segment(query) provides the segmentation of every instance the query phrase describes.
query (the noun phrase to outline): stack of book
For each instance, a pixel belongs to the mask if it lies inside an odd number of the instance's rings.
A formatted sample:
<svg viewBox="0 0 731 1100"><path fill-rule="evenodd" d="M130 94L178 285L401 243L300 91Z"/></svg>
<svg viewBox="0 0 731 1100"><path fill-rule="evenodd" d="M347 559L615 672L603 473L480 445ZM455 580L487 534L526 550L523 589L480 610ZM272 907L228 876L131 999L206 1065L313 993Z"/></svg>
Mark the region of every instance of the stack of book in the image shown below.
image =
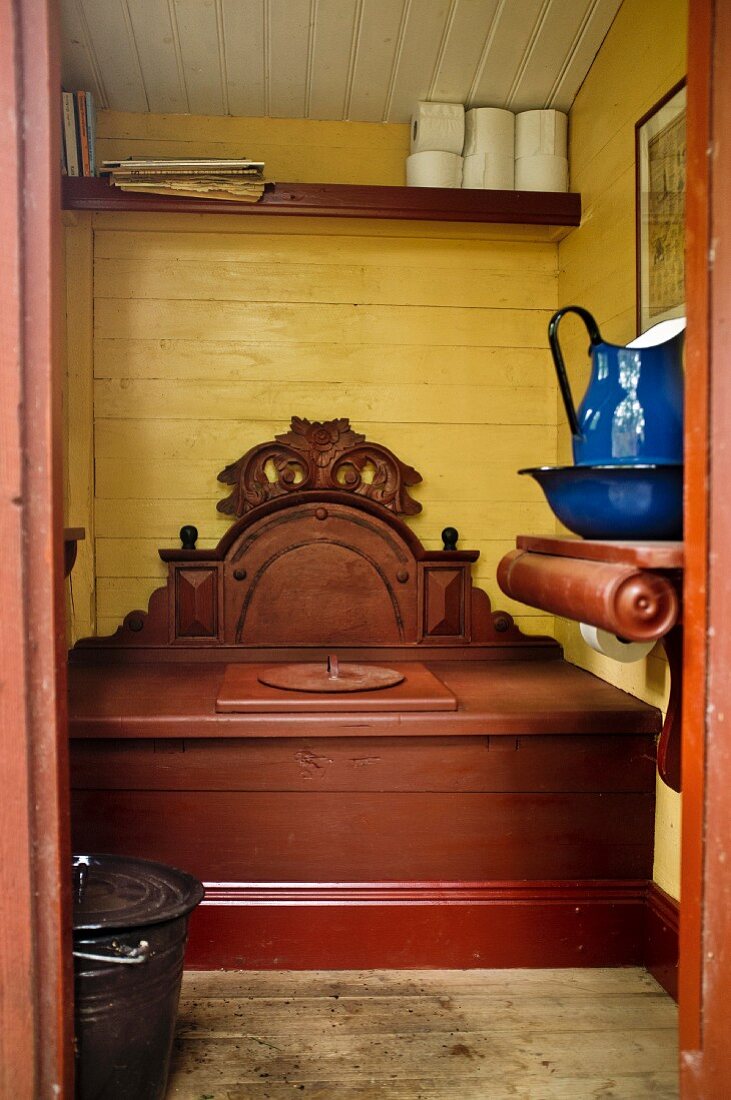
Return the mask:
<svg viewBox="0 0 731 1100"><path fill-rule="evenodd" d="M113 184L127 191L249 202L257 202L265 188L264 163L246 159L206 158L129 158L121 161L103 161L102 172L109 174Z"/></svg>
<svg viewBox="0 0 731 1100"><path fill-rule="evenodd" d="M69 92L63 91L62 96L62 133L63 149L62 172L69 176L96 176L95 151L95 112L91 93L83 91Z"/></svg>

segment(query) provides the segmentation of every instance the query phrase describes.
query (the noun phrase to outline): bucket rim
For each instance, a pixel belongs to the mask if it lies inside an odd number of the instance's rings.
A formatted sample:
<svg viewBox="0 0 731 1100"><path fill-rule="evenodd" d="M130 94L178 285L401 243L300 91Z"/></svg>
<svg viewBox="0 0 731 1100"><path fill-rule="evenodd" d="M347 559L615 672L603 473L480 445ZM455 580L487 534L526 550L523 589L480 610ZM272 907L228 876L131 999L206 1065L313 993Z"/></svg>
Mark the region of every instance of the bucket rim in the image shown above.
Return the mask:
<svg viewBox="0 0 731 1100"><path fill-rule="evenodd" d="M75 939L78 934L93 932L103 933L128 930L165 923L188 915L203 899L205 891L201 882L188 872L164 863L135 856L124 856L108 853L72 853L72 874L84 867L102 868L111 873L115 871L129 875L134 870L139 872L139 882L143 881L144 871L149 872L148 884L155 875L155 882L168 889L168 894L157 911L149 912L132 910L126 914L123 909L84 913L79 912L75 903L71 928ZM74 902L79 888L78 884L74 883Z"/></svg>

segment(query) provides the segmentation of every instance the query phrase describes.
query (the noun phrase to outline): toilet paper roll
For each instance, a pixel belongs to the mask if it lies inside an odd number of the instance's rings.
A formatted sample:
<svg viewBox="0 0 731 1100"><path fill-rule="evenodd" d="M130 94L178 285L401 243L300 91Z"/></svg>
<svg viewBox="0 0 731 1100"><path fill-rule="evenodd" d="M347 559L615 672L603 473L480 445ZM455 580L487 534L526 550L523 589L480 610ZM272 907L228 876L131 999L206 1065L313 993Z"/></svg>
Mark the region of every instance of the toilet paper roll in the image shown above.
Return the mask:
<svg viewBox="0 0 731 1100"><path fill-rule="evenodd" d="M532 110L519 113L516 117L515 128L515 157L520 158L542 154L563 157L567 157L568 116L564 113L554 110Z"/></svg>
<svg viewBox="0 0 731 1100"><path fill-rule="evenodd" d="M407 186L430 187L460 188L462 180L462 170L463 158L455 153L439 151L424 151L408 156L406 162Z"/></svg>
<svg viewBox="0 0 731 1100"><path fill-rule="evenodd" d="M511 111L498 108L474 108L465 113L465 129L464 154L466 156L481 152L498 154L514 158L515 116Z"/></svg>
<svg viewBox="0 0 731 1100"><path fill-rule="evenodd" d="M515 189L530 191L563 192L568 190L569 177L568 170L568 160L564 157L549 155L539 154L518 158L515 162Z"/></svg>
<svg viewBox="0 0 731 1100"><path fill-rule="evenodd" d="M512 156L481 152L464 157L462 184L462 188L475 188L513 190L514 186L514 161Z"/></svg>
<svg viewBox="0 0 731 1100"><path fill-rule="evenodd" d="M624 642L614 635L597 627L581 623L580 630L583 639L592 649L601 654L622 663L630 663L642 660L651 652L655 645L654 641L641 643L631 642Z"/></svg>
<svg viewBox="0 0 731 1100"><path fill-rule="evenodd" d="M412 117L411 128L411 153L426 151L440 151L461 154L463 150L465 125L463 104L418 102Z"/></svg>

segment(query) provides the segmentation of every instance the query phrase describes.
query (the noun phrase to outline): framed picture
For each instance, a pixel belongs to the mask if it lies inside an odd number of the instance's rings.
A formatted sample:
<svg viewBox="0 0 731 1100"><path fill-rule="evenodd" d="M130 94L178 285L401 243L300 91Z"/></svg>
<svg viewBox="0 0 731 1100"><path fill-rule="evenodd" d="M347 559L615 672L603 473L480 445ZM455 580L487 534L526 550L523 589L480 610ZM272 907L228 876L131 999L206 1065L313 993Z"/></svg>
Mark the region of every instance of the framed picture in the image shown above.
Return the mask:
<svg viewBox="0 0 731 1100"><path fill-rule="evenodd" d="M686 89L684 80L675 86L638 121L635 128L637 288L637 329L639 334L658 322L684 315L685 309L684 252L685 240L686 116Z"/></svg>

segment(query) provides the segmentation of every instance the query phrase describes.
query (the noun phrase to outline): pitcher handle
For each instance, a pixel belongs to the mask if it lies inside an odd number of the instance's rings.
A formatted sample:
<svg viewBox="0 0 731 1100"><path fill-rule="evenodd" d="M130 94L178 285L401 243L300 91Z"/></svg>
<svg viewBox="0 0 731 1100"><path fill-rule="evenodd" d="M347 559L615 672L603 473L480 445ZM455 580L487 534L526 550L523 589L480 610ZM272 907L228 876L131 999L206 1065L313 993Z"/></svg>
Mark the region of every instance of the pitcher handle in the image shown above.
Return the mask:
<svg viewBox="0 0 731 1100"><path fill-rule="evenodd" d="M571 432L575 438L582 438L577 412L574 403L562 353L558 338L558 325L562 317L567 313L572 312L578 315L584 322L590 338L591 348L603 342L600 333L597 323L592 315L584 308L572 305L562 308L554 314L549 323L548 330L548 335L558 381Z"/></svg>

